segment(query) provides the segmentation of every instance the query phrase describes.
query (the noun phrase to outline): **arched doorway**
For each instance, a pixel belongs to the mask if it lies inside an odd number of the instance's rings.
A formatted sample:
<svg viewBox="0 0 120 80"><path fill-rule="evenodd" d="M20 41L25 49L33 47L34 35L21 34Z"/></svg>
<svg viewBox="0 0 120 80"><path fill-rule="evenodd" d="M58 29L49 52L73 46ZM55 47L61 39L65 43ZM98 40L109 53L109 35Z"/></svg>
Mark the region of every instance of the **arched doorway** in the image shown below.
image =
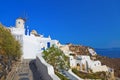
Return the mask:
<svg viewBox="0 0 120 80"><path fill-rule="evenodd" d="M78 62L76 67L79 72L80 70L80 64Z"/></svg>
<svg viewBox="0 0 120 80"><path fill-rule="evenodd" d="M85 71L85 64L82 63L82 70Z"/></svg>

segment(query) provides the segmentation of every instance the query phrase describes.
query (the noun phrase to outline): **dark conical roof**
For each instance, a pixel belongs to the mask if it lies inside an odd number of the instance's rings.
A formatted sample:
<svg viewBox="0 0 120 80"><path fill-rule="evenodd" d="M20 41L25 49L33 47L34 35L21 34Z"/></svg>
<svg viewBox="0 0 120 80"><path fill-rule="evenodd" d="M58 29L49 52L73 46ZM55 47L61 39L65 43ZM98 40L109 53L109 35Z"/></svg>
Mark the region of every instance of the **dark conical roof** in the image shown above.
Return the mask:
<svg viewBox="0 0 120 80"><path fill-rule="evenodd" d="M21 17L20 17L16 19L21 19L25 21L26 23L26 19Z"/></svg>

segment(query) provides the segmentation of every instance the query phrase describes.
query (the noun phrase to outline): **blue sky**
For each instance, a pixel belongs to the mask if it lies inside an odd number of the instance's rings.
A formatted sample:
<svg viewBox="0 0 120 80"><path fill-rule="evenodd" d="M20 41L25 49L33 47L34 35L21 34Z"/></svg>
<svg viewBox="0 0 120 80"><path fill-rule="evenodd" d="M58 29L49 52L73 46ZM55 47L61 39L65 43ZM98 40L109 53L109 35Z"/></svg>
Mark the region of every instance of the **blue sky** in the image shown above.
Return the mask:
<svg viewBox="0 0 120 80"><path fill-rule="evenodd" d="M91 46L95 48L101 48L116 47L120 47L120 0L0 0L0 22L3 24L7 26L14 26L16 18L20 17L24 17L25 14L27 18L26 26L29 26L30 30L35 29L36 29L38 33L43 34L47 37L49 35L51 35L51 38L59 40L62 44L69 43L86 45L87 46Z"/></svg>

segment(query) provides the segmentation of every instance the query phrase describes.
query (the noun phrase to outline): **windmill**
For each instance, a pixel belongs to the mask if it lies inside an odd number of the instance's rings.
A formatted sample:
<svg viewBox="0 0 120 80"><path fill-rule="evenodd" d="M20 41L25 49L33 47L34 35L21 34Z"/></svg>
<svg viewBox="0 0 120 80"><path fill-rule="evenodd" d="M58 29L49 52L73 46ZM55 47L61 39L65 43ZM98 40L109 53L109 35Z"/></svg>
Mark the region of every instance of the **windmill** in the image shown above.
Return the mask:
<svg viewBox="0 0 120 80"><path fill-rule="evenodd" d="M28 16L28 14L25 10L22 15L22 19L26 22L28 22L29 21ZM28 35L30 34L29 30L29 26L27 25L26 24L25 30L25 34Z"/></svg>

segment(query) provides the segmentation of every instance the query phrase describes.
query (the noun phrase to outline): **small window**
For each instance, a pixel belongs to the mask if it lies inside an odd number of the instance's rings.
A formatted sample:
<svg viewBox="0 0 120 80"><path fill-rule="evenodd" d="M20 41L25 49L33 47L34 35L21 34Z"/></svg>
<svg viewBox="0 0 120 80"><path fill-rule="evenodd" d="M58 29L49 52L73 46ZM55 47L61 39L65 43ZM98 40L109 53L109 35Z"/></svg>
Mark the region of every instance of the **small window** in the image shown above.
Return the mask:
<svg viewBox="0 0 120 80"><path fill-rule="evenodd" d="M47 42L47 48L50 48L50 42Z"/></svg>
<svg viewBox="0 0 120 80"><path fill-rule="evenodd" d="M17 23L20 24L20 22Z"/></svg>

